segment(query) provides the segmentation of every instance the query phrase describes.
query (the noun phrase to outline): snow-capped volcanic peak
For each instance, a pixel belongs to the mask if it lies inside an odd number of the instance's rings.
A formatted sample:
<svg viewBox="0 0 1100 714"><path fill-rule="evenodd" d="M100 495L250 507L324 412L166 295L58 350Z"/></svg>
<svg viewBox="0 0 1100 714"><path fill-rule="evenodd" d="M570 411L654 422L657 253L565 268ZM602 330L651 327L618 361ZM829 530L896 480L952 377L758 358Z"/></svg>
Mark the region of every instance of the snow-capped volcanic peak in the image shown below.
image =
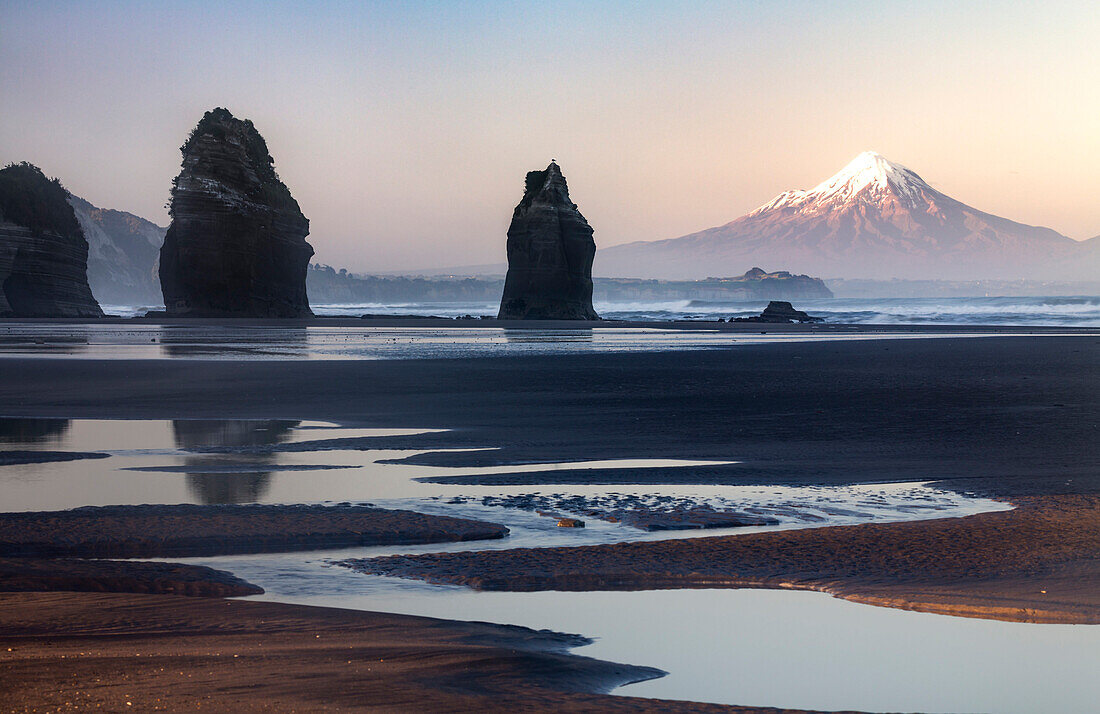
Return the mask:
<svg viewBox="0 0 1100 714"><path fill-rule="evenodd" d="M817 209L847 205L857 200L880 201L887 196L892 195L911 204L921 200L933 191L915 172L872 151L868 151L860 154L838 173L808 191L801 190L787 191L748 215L755 215L777 209L788 208L804 209L813 207Z"/></svg>
<svg viewBox="0 0 1100 714"><path fill-rule="evenodd" d="M822 199L855 195L867 187L880 190L887 190L891 188L904 193L907 189L928 187L923 180L911 170L899 164L893 163L877 153L869 151L860 154L841 171L809 192Z"/></svg>
<svg viewBox="0 0 1100 714"><path fill-rule="evenodd" d="M728 223L669 240L632 243L601 250L596 263L604 276L680 279L719 275L739 275L747 265L779 266L792 272L846 278L885 280L898 278L926 280L1031 279L1095 279L1097 272L1083 245L1050 229L1025 225L981 211L933 188L911 170L872 152L863 152L833 176L809 190L787 191L759 208Z"/></svg>

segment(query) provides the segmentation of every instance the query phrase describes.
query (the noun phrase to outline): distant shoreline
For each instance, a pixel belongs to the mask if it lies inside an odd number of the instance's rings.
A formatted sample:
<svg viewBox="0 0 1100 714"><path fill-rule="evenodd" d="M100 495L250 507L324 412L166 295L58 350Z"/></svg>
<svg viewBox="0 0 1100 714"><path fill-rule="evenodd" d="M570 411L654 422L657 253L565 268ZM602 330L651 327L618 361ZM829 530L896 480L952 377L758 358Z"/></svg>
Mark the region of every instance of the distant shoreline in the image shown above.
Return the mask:
<svg viewBox="0 0 1100 714"><path fill-rule="evenodd" d="M715 320L644 321L606 320L579 321L527 320L498 320L492 317L449 318L426 315L376 316L364 318L319 316L301 319L211 318L160 317L55 318L0 318L0 329L24 324L50 326L79 325L216 326L257 328L262 327L392 327L403 328L420 327L478 329L581 330L604 329L700 330L755 334L765 331L769 333L800 334L861 333L961 334L972 333L1017 335L1022 334L1050 335L1059 334L1100 334L1100 327L1045 326L1029 325L889 324L856 324L834 323L803 324L719 322Z"/></svg>

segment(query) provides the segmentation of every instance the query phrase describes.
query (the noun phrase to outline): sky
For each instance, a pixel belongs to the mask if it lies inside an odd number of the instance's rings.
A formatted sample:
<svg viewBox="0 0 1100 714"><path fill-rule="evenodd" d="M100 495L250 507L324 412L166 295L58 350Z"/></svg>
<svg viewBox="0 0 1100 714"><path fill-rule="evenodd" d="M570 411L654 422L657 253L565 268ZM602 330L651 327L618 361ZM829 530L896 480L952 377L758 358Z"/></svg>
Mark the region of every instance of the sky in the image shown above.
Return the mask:
<svg viewBox="0 0 1100 714"><path fill-rule="evenodd" d="M671 238L731 221L789 188L811 188L867 149L914 169L936 189L984 211L1084 239L1100 234L1100 73L1100 16L1094 2L597 2L111 2L0 1L0 163L28 160L95 205L132 212L165 226L171 181L180 169L179 147L205 111L219 105L254 123L267 140L278 171L310 220L315 260L362 273L504 262L505 233L527 173L557 159L569 182L572 197L595 230L597 246Z"/></svg>

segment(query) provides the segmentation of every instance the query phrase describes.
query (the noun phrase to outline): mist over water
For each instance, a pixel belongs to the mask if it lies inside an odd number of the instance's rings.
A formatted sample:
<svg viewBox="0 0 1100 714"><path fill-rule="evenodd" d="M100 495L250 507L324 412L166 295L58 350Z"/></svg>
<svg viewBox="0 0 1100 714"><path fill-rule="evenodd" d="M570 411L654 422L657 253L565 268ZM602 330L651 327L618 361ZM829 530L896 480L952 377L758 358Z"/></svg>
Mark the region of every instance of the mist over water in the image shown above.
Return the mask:
<svg viewBox="0 0 1100 714"><path fill-rule="evenodd" d="M1049 297L853 298L807 299L792 301L796 308L823 318L828 323L871 324L1006 325L1100 327L1100 296L1055 296ZM664 320L671 319L714 319L757 315L767 303L762 300L739 302L712 302L697 300L649 304L615 304L597 305L600 315L608 319Z"/></svg>
<svg viewBox="0 0 1100 714"><path fill-rule="evenodd" d="M1100 327L1100 296L1050 296L1043 297L858 298L806 299L792 301L795 307L822 318L828 323L871 324L1006 325L1076 327ZM767 304L766 300L724 302L697 300L674 300L656 302L616 303L595 301L596 310L604 319L646 321L685 320L712 320L758 315ZM357 317L364 314L390 315L413 314L454 318L467 315L496 317L498 304L485 302L457 303L408 302L387 304L314 304L313 309L317 315ZM103 306L109 314L129 316L142 313L147 309L130 306Z"/></svg>

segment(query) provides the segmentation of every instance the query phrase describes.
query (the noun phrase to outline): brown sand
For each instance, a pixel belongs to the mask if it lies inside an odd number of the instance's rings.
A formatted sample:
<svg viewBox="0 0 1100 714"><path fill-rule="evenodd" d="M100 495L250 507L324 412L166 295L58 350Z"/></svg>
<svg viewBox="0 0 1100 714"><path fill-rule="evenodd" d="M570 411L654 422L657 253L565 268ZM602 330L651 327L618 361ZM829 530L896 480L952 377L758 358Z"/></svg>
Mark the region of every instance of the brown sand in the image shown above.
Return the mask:
<svg viewBox="0 0 1100 714"><path fill-rule="evenodd" d="M85 592L114 592L185 595L199 597L228 597L261 594L263 589L223 571L196 565L138 561L19 558L0 558L0 592L80 591Z"/></svg>
<svg viewBox="0 0 1100 714"><path fill-rule="evenodd" d="M1017 511L950 520L807 530L736 537L567 549L471 554L403 561L433 577L471 581L473 567L511 587L518 583L508 564L534 567L528 587L669 587L719 585L817 588L867 602L978 616L1044 621L1097 622L1097 501L1100 496L1100 340L1094 330L1026 330L1045 337L773 344L684 352L401 361L244 362L71 360L4 358L0 398L6 415L103 418L284 418L329 420L383 427L449 428L452 432L403 438L405 446L494 446L496 463L621 458L708 458L740 460L738 468L707 476L731 483L843 484L903 480L939 480L939 486L1010 498L1022 505ZM114 618L109 659L83 664L59 656L60 642L88 642L59 635L27 637L27 621L14 622L24 645L20 668L4 670L3 684L14 688L20 708L80 691L127 693L113 685L89 690L95 679L139 682L153 699L166 693L268 704L301 701L304 707L370 705L399 709L666 708L662 702L561 694L541 686L525 655L439 653L430 630L415 628L406 620L390 634L393 654L412 653L401 674L384 682L331 674L336 657L313 661L302 650L236 677L226 676L223 642L188 633L212 616L203 609L188 623L158 621L133 600L123 600ZM190 669L140 664L118 632L139 627L153 621L160 635L134 635L133 643L159 638L182 651ZM60 600L0 608L0 617L31 611L71 624L91 616L86 607L69 616L61 603L94 596L53 595ZM332 614L334 630L357 626L358 619L391 615ZM395 440L365 439L342 444L381 449ZM880 330L951 335L951 328ZM176 671L205 677L188 690ZM813 328L767 327L768 331L814 334ZM873 333L877 330L831 326L825 332ZM561 679L591 685L574 671ZM467 680L485 689L469 694ZM309 629L297 644L309 646ZM187 600L198 607L219 602Z"/></svg>
<svg viewBox="0 0 1100 714"><path fill-rule="evenodd" d="M348 565L365 572L419 578L489 590L631 590L665 588L762 587L818 590L856 601L928 612L1024 622L1100 624L1100 495L1034 497L1023 499L1015 510L948 519L889 524L871 524L668 541L624 543L596 546L400 556L346 561Z"/></svg>
<svg viewBox="0 0 1100 714"><path fill-rule="evenodd" d="M0 513L0 556L127 558L184 557L397 544L416 544L504 538L508 531L504 526L480 521L361 506L209 505L142 505L132 506L86 507L67 511Z"/></svg>
<svg viewBox="0 0 1100 714"><path fill-rule="evenodd" d="M385 614L264 603L141 595L38 593L0 595L0 697L7 712L52 710L273 712L352 711L450 712L461 711L529 711L533 710L621 712L653 711L714 712L782 711L642 699L594 694L624 683L655 676L656 670L599 661L566 653L567 648L583 643L582 638L514 627Z"/></svg>

